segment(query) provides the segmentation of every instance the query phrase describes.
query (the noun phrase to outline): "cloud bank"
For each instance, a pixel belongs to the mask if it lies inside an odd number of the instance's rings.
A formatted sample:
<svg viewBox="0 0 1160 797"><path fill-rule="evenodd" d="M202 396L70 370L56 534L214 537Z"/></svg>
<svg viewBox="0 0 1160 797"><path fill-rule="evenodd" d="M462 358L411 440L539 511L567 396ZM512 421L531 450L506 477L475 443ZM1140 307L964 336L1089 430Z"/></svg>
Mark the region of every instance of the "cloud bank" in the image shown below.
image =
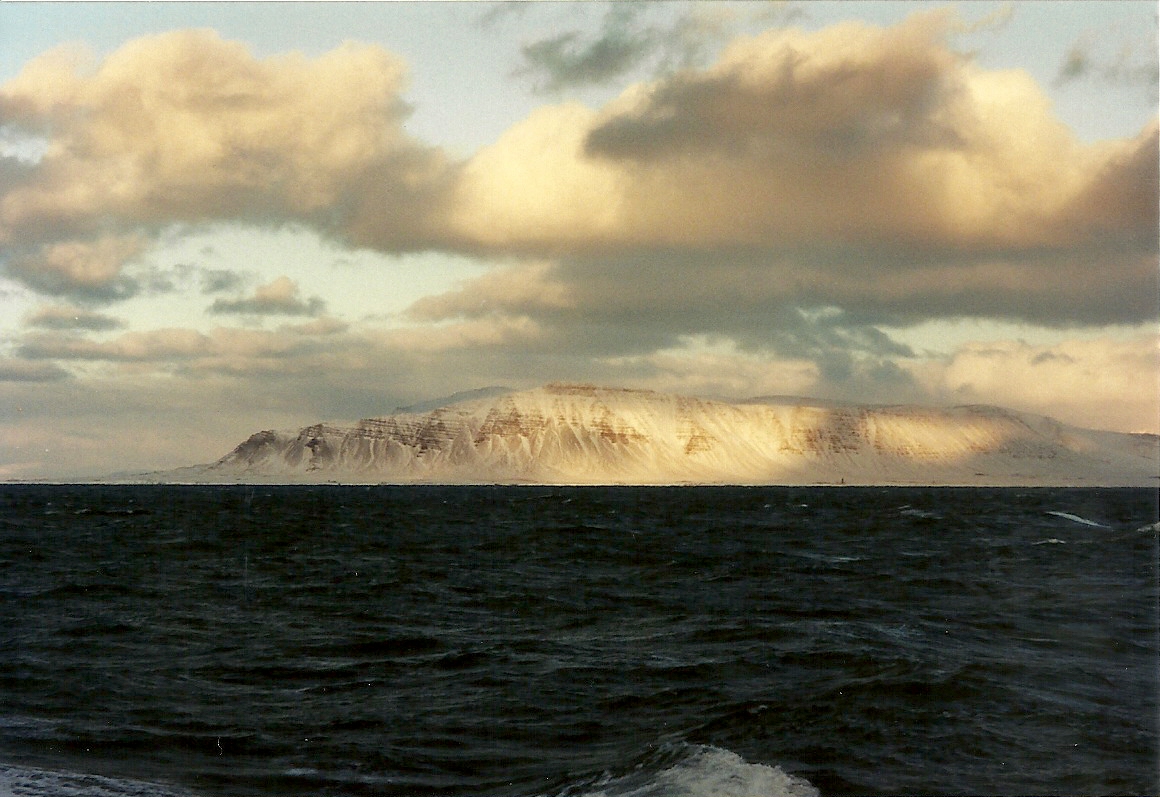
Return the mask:
<svg viewBox="0 0 1160 797"><path fill-rule="evenodd" d="M552 278L579 301L605 302L613 293L630 313L656 291L655 274L697 285L686 304L695 314L705 297L729 295L741 282L754 312L783 304L836 307L891 322L959 314L1061 325L1138 322L1154 315L1158 130L1154 123L1133 139L1082 146L1052 114L1048 99L1026 73L986 71L946 44L956 18L940 12L916 14L890 29L850 22L813 32L783 27L730 43L716 63L634 86L599 111L568 103L543 107L464 163L406 135L403 62L374 46L349 44L313 60L294 54L261 59L210 31L180 31L133 41L98 64L67 48L44 54L0 90L0 123L49 141L45 154L0 193L0 235L10 274L46 294L113 300L128 293L121 272L166 227L230 220L258 224L300 224L339 240L388 252L426 249L554 261ZM563 72L582 77L591 53L572 56ZM625 12L608 16L604 40L626 29Z"/></svg>
<svg viewBox="0 0 1160 797"><path fill-rule="evenodd" d="M544 107L466 164L453 214L465 243L489 251L564 255L554 276L576 290L644 300L659 289L654 274L696 285L690 296L733 292L741 282L754 308L787 302L837 306L881 319L910 320L951 315L1014 319L1049 324L1137 322L1154 316L1157 209L1157 129L1154 123L1132 140L1082 146L1052 114L1047 97L1024 72L986 72L944 43L953 19L945 14L920 14L891 29L850 22L814 33L784 28L734 42L715 65L632 88L599 112L571 104Z"/></svg>

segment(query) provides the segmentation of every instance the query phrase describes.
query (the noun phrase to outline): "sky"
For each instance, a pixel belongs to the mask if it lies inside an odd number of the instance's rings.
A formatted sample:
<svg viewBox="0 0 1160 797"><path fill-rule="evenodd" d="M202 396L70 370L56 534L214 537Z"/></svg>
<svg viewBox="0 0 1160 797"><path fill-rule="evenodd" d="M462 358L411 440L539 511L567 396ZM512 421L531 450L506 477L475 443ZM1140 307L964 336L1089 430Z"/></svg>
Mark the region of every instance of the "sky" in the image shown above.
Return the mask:
<svg viewBox="0 0 1160 797"><path fill-rule="evenodd" d="M382 415L400 406L482 386L532 387L553 381L587 382L725 398L790 395L879 404L996 404L1091 428L1160 433L1157 3L1151 2L700 2L0 3L0 479L70 479L215 461L252 432Z"/></svg>

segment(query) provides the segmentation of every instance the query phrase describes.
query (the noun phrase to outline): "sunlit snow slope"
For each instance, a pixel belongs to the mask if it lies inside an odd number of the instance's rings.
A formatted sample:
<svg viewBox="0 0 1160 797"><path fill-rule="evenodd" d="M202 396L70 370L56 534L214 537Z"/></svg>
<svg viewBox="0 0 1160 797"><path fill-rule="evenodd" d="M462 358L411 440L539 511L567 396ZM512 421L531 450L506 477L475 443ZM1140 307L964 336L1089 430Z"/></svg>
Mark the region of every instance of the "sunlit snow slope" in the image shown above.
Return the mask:
<svg viewBox="0 0 1160 797"><path fill-rule="evenodd" d="M784 399L730 403L646 391L554 384L537 389L482 397L419 412L401 411L348 426L319 424L294 432L259 431L215 464L174 472L174 479L218 482L249 481L615 484L731 483L736 484L817 484L1157 485L1160 440L1154 436L1093 431L1065 426L1051 419L981 405L939 409L910 406L827 406Z"/></svg>

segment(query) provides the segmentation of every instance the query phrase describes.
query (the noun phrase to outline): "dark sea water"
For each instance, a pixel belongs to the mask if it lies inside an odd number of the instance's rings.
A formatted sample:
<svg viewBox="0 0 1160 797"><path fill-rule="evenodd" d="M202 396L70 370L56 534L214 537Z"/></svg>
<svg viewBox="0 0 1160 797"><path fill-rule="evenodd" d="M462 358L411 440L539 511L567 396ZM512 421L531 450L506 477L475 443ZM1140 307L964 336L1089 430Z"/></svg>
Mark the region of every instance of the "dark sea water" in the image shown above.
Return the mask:
<svg viewBox="0 0 1160 797"><path fill-rule="evenodd" d="M0 486L0 795L419 795L590 796L877 794L1154 794L1160 791L1157 496L1154 490L693 488Z"/></svg>

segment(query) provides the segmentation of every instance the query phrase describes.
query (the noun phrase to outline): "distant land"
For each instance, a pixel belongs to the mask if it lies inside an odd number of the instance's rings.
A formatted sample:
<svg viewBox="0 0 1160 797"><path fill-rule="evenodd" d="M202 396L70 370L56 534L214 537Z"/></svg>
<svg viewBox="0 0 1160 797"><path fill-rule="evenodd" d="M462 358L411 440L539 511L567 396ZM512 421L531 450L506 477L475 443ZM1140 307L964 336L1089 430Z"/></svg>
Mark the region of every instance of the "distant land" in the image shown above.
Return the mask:
<svg viewBox="0 0 1160 797"><path fill-rule="evenodd" d="M833 404L789 397L758 398L731 402L648 391L570 384L552 384L526 391L487 388L396 410L391 414L344 425L321 423L291 431L258 431L215 463L111 479L179 483L254 483L635 484L1093 486L1156 486L1160 477L1160 438L1150 434L1132 434L1076 428L1049 418L991 406L928 407Z"/></svg>

